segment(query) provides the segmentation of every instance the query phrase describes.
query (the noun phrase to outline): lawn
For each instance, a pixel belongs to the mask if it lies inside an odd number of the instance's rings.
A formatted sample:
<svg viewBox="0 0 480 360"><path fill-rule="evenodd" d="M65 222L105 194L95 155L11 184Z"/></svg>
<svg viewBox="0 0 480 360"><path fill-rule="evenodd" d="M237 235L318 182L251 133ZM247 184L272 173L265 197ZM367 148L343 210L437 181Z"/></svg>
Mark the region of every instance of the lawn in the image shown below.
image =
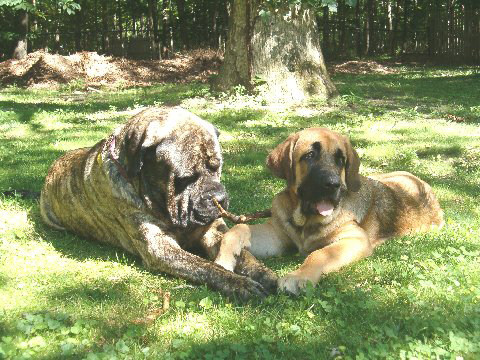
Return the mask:
<svg viewBox="0 0 480 360"><path fill-rule="evenodd" d="M57 90L32 90L10 87L0 90L0 190L25 189L39 191L50 164L65 151L95 143L142 106L179 103L220 128L225 162L223 179L231 198L231 210L238 214L269 208L272 196L285 185L273 177L263 164L267 153L290 133L309 126L325 126L349 135L361 157L363 174L405 169L430 182L446 213L446 226L441 231L392 239L377 249L372 256L323 279L318 286L299 298L278 295L240 305L211 290L164 275L147 272L138 259L118 249L90 242L72 234L49 229L40 221L38 200L0 197L0 358L17 359L191 359L294 359L478 359L480 355L480 130L480 75L478 67L436 68L398 66L392 74L338 74L332 77L342 97L328 104L316 100L296 107L265 105L262 99L241 94L213 98L204 84L160 85L144 88L121 89L81 94L75 83ZM266 263L282 275L302 263L301 256L267 259ZM164 293L171 292L170 308L162 313Z"/></svg>

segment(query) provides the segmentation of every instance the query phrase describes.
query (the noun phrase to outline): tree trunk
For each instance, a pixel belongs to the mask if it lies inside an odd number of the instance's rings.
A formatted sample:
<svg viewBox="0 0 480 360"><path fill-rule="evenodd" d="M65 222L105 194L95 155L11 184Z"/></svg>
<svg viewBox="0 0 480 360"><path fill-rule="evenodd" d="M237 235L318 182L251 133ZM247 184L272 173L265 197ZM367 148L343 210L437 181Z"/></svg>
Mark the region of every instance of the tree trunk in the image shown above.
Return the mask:
<svg viewBox="0 0 480 360"><path fill-rule="evenodd" d="M180 43L180 48L184 49L188 49L189 47L188 34L188 30L186 25L187 23L187 19L185 7L185 0L177 0L178 20L180 40L181 44Z"/></svg>
<svg viewBox="0 0 480 360"><path fill-rule="evenodd" d="M401 50L402 54L406 52L407 33L408 17L408 0L404 0L403 5L403 12L404 10L403 17L403 23L402 42L402 48Z"/></svg>
<svg viewBox="0 0 480 360"><path fill-rule="evenodd" d="M366 36L366 55L373 55L375 51L375 39L374 41L375 36L374 31L375 31L374 27L375 15L375 0L367 0L366 9L366 30L365 28Z"/></svg>
<svg viewBox="0 0 480 360"><path fill-rule="evenodd" d="M17 32L19 36L13 51L12 58L20 60L26 57L28 52L28 44L27 40L28 28L28 12L23 10L19 12L17 23Z"/></svg>
<svg viewBox="0 0 480 360"><path fill-rule="evenodd" d="M153 41L151 45L154 59L158 59L161 57L160 52L160 39L159 28L158 13L157 4L156 0L149 0L148 3L149 16L150 28L153 29L153 37L151 33L149 38Z"/></svg>
<svg viewBox="0 0 480 360"><path fill-rule="evenodd" d="M82 50L81 40L82 32L81 32L83 25L83 13L85 5L84 1L83 3L79 1L81 5L81 9L76 11L75 16L74 14L75 30L74 34L75 50L78 52Z"/></svg>
<svg viewBox="0 0 480 360"><path fill-rule="evenodd" d="M329 55L330 57L330 37L329 10L328 6L324 6L323 9L323 38L322 45L324 52L328 58Z"/></svg>
<svg viewBox="0 0 480 360"><path fill-rule="evenodd" d="M162 0L162 50L161 52L162 58L169 58L170 56L170 33L171 35L170 26L170 10L167 11L168 5L168 0Z"/></svg>
<svg viewBox="0 0 480 360"><path fill-rule="evenodd" d="M339 30L339 39L338 56L343 57L345 56L346 48L346 25L347 11L347 7L345 3L345 0L338 0L338 6L337 15L339 26L338 24Z"/></svg>
<svg viewBox="0 0 480 360"><path fill-rule="evenodd" d="M387 14L388 18L387 33L386 39L389 39L386 42L385 48L387 47L387 43L390 44L390 50L391 52L391 48L393 33L393 16L392 5L391 0L387 0Z"/></svg>
<svg viewBox="0 0 480 360"><path fill-rule="evenodd" d="M365 15L364 22L364 33L365 39L364 54L367 55L370 51L370 33L371 13L370 9L371 5L371 0L366 0L364 8Z"/></svg>
<svg viewBox="0 0 480 360"><path fill-rule="evenodd" d="M102 52L104 55L107 51L108 43L108 37L107 30L108 32L107 19L107 3L105 2L101 2L102 6Z"/></svg>
<svg viewBox="0 0 480 360"><path fill-rule="evenodd" d="M393 16L393 24L391 41L390 48L390 53L392 56L396 55L397 45L397 33L398 29L399 11L399 1L401 0L396 0L395 3L394 11Z"/></svg>
<svg viewBox="0 0 480 360"><path fill-rule="evenodd" d="M267 100L290 102L301 101L313 95L327 99L337 94L335 87L331 81L327 72L318 40L317 28L314 13L307 7L297 7L290 9L280 9L263 19L259 15L259 2L254 0L235 0L230 25L225 54L225 59L215 85L221 90L228 90L237 85L241 85L250 90L254 87L254 82L260 80L263 84L258 89Z"/></svg>
<svg viewBox="0 0 480 360"><path fill-rule="evenodd" d="M361 27L360 6L360 1L362 0L357 0L355 11L355 16L356 36L356 46L357 56L361 57L362 53L362 43L361 39L362 39Z"/></svg>
<svg viewBox="0 0 480 360"><path fill-rule="evenodd" d="M121 1L117 0L117 4L116 9L117 9L118 27L118 51L119 49L118 53L120 53L122 57L123 56L125 55L125 49L123 29L123 15Z"/></svg>

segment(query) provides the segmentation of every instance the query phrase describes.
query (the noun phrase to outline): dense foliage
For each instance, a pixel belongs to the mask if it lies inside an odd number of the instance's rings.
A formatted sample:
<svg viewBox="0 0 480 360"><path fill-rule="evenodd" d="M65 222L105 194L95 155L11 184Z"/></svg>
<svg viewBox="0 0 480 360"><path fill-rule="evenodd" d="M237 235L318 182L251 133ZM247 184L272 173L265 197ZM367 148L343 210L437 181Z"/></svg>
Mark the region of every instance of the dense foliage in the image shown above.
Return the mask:
<svg viewBox="0 0 480 360"><path fill-rule="evenodd" d="M84 50L137 58L152 58L167 57L174 51L202 47L211 47L223 50L233 0L104 0L0 0L0 60L9 58L18 40L27 32L29 51L43 49L53 52L66 53ZM327 59L380 54L396 55L413 53L475 61L480 60L480 2L474 0L307 0L309 4L315 7L324 50ZM266 2L259 15L268 16L269 9L287 4L293 6L301 0L271 0ZM28 24L26 29L20 25L28 12Z"/></svg>

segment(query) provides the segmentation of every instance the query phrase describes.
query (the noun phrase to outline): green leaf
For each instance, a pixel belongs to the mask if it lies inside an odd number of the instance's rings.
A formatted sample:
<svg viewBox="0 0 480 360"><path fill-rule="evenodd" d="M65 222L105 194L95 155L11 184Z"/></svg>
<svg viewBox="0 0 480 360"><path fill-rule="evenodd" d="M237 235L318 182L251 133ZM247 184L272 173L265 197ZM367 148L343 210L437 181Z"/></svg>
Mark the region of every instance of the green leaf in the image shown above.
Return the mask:
<svg viewBox="0 0 480 360"><path fill-rule="evenodd" d="M123 339L121 339L116 343L115 347L117 350L118 351L122 353L127 353L130 349L126 344Z"/></svg>
<svg viewBox="0 0 480 360"><path fill-rule="evenodd" d="M213 304L212 300L208 297L204 297L199 303L199 307L200 306L205 309L209 309L212 308Z"/></svg>
<svg viewBox="0 0 480 360"><path fill-rule="evenodd" d="M178 349L184 342L184 340L182 339L173 339L172 342L172 347L176 349Z"/></svg>
<svg viewBox="0 0 480 360"><path fill-rule="evenodd" d="M183 308L182 309L186 307L186 305L184 301L178 300L175 302L175 306L179 308Z"/></svg>
<svg viewBox="0 0 480 360"><path fill-rule="evenodd" d="M70 332L74 334L78 334L80 333L82 329L80 325L75 324L74 326L70 328Z"/></svg>
<svg viewBox="0 0 480 360"><path fill-rule="evenodd" d="M28 343L29 347L44 347L46 346L46 342L42 336L35 336L35 337L29 340Z"/></svg>
<svg viewBox="0 0 480 360"><path fill-rule="evenodd" d="M65 355L69 355L73 353L75 346L74 344L69 342L66 342L61 345L62 354L63 353Z"/></svg>

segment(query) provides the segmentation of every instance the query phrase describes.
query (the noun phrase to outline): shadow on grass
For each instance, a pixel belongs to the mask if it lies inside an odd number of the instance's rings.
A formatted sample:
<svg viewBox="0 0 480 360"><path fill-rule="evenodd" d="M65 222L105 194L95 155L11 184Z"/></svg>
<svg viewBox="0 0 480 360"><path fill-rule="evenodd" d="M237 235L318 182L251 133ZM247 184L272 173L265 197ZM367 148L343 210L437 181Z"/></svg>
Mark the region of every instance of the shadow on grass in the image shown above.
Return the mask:
<svg viewBox="0 0 480 360"><path fill-rule="evenodd" d="M66 111L78 113L105 111L113 107L120 110L124 110L131 107L136 104L140 104L146 106L151 106L155 104L167 105L171 106L178 105L185 99L204 94L208 85L192 83L194 84L165 84L146 87L134 88L119 90L114 93L110 92L100 93L86 93L78 100L76 94L60 93L51 93L51 97L57 95L62 101L49 103L35 100L37 97L35 91L26 90L22 90L21 95L30 95L33 100L31 102L27 101L22 101L4 100L0 101L0 107L6 111L12 111L17 114L17 118L20 123L30 123L34 114L38 112L45 112ZM1 92L6 96L11 95L17 95L18 91L14 89L7 89Z"/></svg>
<svg viewBox="0 0 480 360"><path fill-rule="evenodd" d="M420 74L415 72L409 73L398 74L377 74L355 75L355 81L351 81L352 75L338 74L334 76L334 81L338 82L339 93L358 96L365 99L387 99L389 103L393 100L398 108L414 108L418 106L418 111L425 113L430 113L434 112L441 116L454 115L466 122L475 123L480 123L478 104L480 96L480 74L476 73L469 75L445 76ZM378 104L379 109L383 106Z"/></svg>

